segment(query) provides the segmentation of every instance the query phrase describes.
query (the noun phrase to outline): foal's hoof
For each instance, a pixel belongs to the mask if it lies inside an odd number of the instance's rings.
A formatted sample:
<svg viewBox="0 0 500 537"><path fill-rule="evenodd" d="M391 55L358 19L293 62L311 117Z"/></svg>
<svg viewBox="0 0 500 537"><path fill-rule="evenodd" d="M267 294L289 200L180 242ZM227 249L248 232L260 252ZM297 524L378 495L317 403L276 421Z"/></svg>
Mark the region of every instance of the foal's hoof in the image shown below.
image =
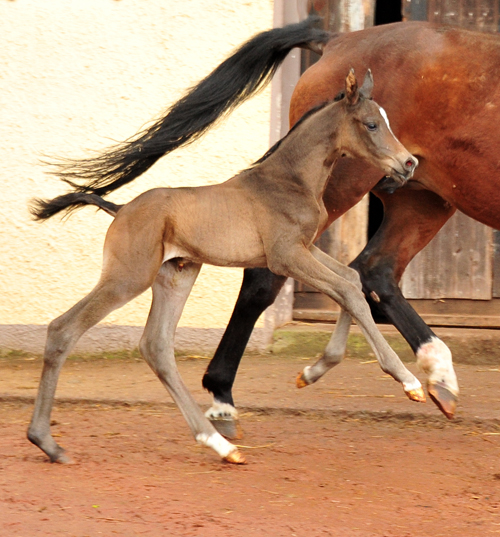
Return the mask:
<svg viewBox="0 0 500 537"><path fill-rule="evenodd" d="M409 399L416 402L420 402L425 403L426 401L426 397L422 387L418 387L420 388L413 389L405 392Z"/></svg>
<svg viewBox="0 0 500 537"><path fill-rule="evenodd" d="M60 448L60 450L58 450L57 454L49 455L51 464L52 463L65 464L67 465L74 464L74 461L65 453L64 449Z"/></svg>
<svg viewBox="0 0 500 537"><path fill-rule="evenodd" d="M444 383L433 381L429 381L427 385L428 394L432 400L446 417L449 419L453 419L456 409L458 397L447 388Z"/></svg>
<svg viewBox="0 0 500 537"><path fill-rule="evenodd" d="M246 460L244 456L236 449L228 454L227 456L222 459L226 461L233 464L246 464Z"/></svg>
<svg viewBox="0 0 500 537"><path fill-rule="evenodd" d="M211 418L209 420L214 427L221 435L230 440L239 439L243 438L243 431L239 422L239 420L230 418Z"/></svg>
<svg viewBox="0 0 500 537"><path fill-rule="evenodd" d="M309 385L304 376L304 372L300 372L297 377L296 380L296 387L300 389L305 387Z"/></svg>

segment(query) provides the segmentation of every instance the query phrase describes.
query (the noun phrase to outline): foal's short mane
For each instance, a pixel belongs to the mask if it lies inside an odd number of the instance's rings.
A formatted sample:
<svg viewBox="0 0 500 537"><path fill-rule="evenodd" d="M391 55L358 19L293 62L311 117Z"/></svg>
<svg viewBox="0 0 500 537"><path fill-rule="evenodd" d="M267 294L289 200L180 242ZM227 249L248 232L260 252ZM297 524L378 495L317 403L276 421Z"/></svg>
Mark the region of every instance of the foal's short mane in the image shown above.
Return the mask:
<svg viewBox="0 0 500 537"><path fill-rule="evenodd" d="M253 163L248 169L252 169L266 160L280 147L281 143L299 127L306 119L325 107L332 101L326 101L311 109L302 116L293 126L284 137L279 140L258 160Z"/></svg>
<svg viewBox="0 0 500 537"><path fill-rule="evenodd" d="M248 169L252 169L263 162L275 152L286 138L300 125L309 117L315 113L319 111L332 102L337 102L342 100L345 96L345 91L343 90L336 95L332 101L326 101L312 108L303 115L293 126L286 135L277 142L259 159L252 164Z"/></svg>

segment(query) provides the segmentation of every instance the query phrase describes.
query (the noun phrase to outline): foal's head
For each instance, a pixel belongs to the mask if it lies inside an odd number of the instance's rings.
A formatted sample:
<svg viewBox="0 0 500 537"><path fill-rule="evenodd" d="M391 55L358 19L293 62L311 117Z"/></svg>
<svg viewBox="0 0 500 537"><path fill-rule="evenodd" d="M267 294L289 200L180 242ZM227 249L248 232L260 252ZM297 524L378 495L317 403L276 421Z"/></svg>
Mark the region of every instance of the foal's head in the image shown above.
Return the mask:
<svg viewBox="0 0 500 537"><path fill-rule="evenodd" d="M390 127L386 111L372 100L373 78L370 69L366 74L361 88L359 88L352 68L346 79L345 95L343 100L346 112L341 134L342 154L361 158L378 167L400 184L404 183L411 178L418 162L395 137Z"/></svg>

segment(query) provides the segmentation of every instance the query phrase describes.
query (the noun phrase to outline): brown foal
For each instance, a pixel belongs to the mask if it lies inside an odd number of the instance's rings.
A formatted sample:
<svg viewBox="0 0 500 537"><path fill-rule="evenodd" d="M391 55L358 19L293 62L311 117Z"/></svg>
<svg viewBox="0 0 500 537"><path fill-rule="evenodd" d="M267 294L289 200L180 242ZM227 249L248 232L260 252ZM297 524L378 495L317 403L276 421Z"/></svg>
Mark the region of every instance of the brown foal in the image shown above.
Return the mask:
<svg viewBox="0 0 500 537"><path fill-rule="evenodd" d="M404 366L377 329L363 295L358 274L325 254L313 245L328 218L322 198L333 167L339 158L346 156L362 158L402 184L413 175L417 161L392 134L385 112L371 98L373 80L369 71L360 89L352 70L346 78L345 95L320 107L308 115L282 140L251 168L218 185L193 188L160 188L146 192L124 206L117 206L93 194L69 193L50 201L38 201L33 212L38 219L45 219L60 211L88 204L95 205L115 216L106 236L101 277L95 288L83 299L49 325L42 376L28 438L45 452L53 462L68 462L68 458L50 434L50 416L59 373L67 355L81 335L109 314L152 286L153 301L140 346L141 353L170 393L182 412L196 440L212 448L225 460L241 464L245 460L238 449L219 434L204 415L185 386L177 370L174 355L174 333L185 303L203 262L220 266L267 267L276 274L294 278L323 292L340 304L342 310L335 334L341 352L353 317L372 347L383 370L400 382L410 399L423 402L425 398L420 382Z"/></svg>

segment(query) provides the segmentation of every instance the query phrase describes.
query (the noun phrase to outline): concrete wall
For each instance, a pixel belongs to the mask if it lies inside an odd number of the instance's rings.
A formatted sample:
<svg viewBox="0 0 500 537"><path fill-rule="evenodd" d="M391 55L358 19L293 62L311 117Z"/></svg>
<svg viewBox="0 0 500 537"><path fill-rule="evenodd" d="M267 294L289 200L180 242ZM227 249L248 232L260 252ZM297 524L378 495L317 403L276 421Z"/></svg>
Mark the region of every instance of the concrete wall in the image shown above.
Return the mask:
<svg viewBox="0 0 500 537"><path fill-rule="evenodd" d="M45 173L40 161L45 155L78 158L132 136L145 124L182 96L183 92L213 69L237 46L257 32L273 27L273 0L244 1L162 0L6 0L0 2L0 141L1 182L0 211L0 347L42 351L46 325L91 290L99 277L104 235L111 217L85 208L63 223L57 218L42 225L31 221L26 207L33 196L52 197L66 191L63 184ZM109 196L112 201L123 202L155 186L191 186L221 182L259 158L269 146L271 93L270 88L238 109L230 118L198 142L163 159L137 181ZM242 270L204 267L180 321L181 347L214 347L229 318L241 283ZM111 315L79 347L86 350L134 346L146 319L151 295L147 293ZM266 338L261 320L253 345L262 347Z"/></svg>

